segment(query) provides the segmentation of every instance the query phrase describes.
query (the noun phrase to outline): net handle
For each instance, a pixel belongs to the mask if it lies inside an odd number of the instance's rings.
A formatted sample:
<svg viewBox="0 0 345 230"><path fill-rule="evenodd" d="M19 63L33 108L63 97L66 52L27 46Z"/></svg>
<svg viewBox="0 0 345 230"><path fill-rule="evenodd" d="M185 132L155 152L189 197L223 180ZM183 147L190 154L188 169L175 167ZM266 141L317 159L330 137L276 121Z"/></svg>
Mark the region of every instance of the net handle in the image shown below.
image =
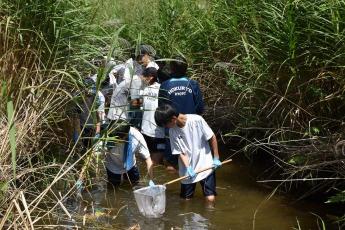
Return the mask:
<svg viewBox="0 0 345 230"><path fill-rule="evenodd" d="M163 184L164 186L167 185L177 182L184 179L189 178L189 175L186 175L170 181ZM215 168L212 166L205 168L197 170L198 171L195 171L196 174L209 170ZM232 161L232 159L228 159L230 160L226 160L222 162L221 161L221 165L228 163Z"/></svg>

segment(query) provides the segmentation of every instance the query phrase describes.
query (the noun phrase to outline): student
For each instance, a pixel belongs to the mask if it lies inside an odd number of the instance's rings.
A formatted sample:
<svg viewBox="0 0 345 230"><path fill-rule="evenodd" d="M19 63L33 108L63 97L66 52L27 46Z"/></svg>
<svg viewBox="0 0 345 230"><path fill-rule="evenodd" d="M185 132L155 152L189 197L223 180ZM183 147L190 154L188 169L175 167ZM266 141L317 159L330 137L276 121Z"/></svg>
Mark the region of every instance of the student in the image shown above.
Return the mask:
<svg viewBox="0 0 345 230"><path fill-rule="evenodd" d="M179 113L190 114L197 114L201 115L204 109L204 105L201 91L198 83L194 80L188 78L186 74L188 66L186 59L180 56L175 56L170 63L171 78L163 82L161 85L159 93L159 105L166 104L171 104L176 108Z"/></svg>
<svg viewBox="0 0 345 230"><path fill-rule="evenodd" d="M136 74L141 74L142 71L137 64L134 63L132 59L128 59L125 64L119 65L114 67L112 71L110 71L110 76L113 81L113 91L111 97L110 105L107 117L110 121L115 121L119 119L128 120L128 110L130 94L130 90L132 82L132 78L135 78ZM134 75L129 74L133 73Z"/></svg>
<svg viewBox="0 0 345 230"><path fill-rule="evenodd" d="M153 67L158 70L159 69L159 65L154 61L156 54L156 52L152 46L148 45L140 45L139 47L139 51L136 58L139 64L140 64L145 68Z"/></svg>
<svg viewBox="0 0 345 230"><path fill-rule="evenodd" d="M78 137L79 133L83 130L81 134L84 147L87 148L91 147L92 140L96 139L100 137L101 126L105 119L105 98L101 91L96 91L96 82L90 77L88 77L83 80L83 88L81 93L77 97L78 102L76 106L79 116L76 121L73 122L75 131L74 137L75 141Z"/></svg>
<svg viewBox="0 0 345 230"><path fill-rule="evenodd" d="M113 138L117 138L114 140L108 140L107 143L108 151L106 155L105 162L106 169L108 177L108 181L115 186L120 185L123 179L127 180L133 185L137 184L140 176L136 161L135 153L137 153L145 160L149 177L152 178L153 174L152 169L152 161L150 157L150 153L148 149L144 138L140 132L136 128L132 127L125 121L121 120L117 120L111 124L108 130L108 139ZM150 181L150 185L154 182Z"/></svg>
<svg viewBox="0 0 345 230"><path fill-rule="evenodd" d="M163 157L163 152L165 148L165 137L164 128L157 126L155 122L154 117L155 111L158 106L158 96L160 85L157 81L157 70L153 67L148 67L143 72L143 79L146 86L143 91L143 101L142 105L143 111L143 115L141 127L141 131L148 145L149 151L150 149L152 159L155 164L162 163Z"/></svg>
<svg viewBox="0 0 345 230"><path fill-rule="evenodd" d="M172 105L176 108L178 113L187 114L197 114L201 115L204 109L204 105L201 91L199 85L196 81L189 79L186 74L188 65L187 64L186 59L180 56L175 56L173 61L170 62L171 78L163 82L161 85L159 93L159 106L163 104L168 104ZM177 164L177 157L171 154L169 139L166 140L165 160L167 161L168 165L167 169L172 170ZM168 134L168 131L165 132Z"/></svg>
<svg viewBox="0 0 345 230"><path fill-rule="evenodd" d="M153 61L147 62L153 58L149 55L155 55L155 50L151 46L147 45L141 45L137 53L133 50L131 57L122 65L115 66L113 70L109 73L113 80L115 77L117 81L113 81L115 85L111 98L110 106L109 111L107 117L110 120L114 121L118 119L129 120L135 127L140 128L141 115L140 108L140 90L142 90L142 81L141 77L142 75L143 67L150 66L155 66L155 63Z"/></svg>
<svg viewBox="0 0 345 230"><path fill-rule="evenodd" d="M182 181L181 184L181 191L180 196L185 199L192 199L197 182L200 182L206 201L211 202L215 202L216 190L216 181L215 172L212 170L207 170L196 175L195 171L212 166L216 168L222 165L219 159L218 147L217 140L212 130L201 116L193 114L183 114L179 113L171 105L165 104L157 109L155 113L155 120L158 125L169 128L169 135L171 146L172 154L179 156L179 175L182 176L189 175L189 178Z"/></svg>
<svg viewBox="0 0 345 230"><path fill-rule="evenodd" d="M141 100L140 91L143 90L142 73L142 72L134 75L133 76L131 84L130 95L130 109L131 123L136 127L141 128L142 112L140 109L140 102ZM143 44L145 45L139 45L137 52L135 53L135 57L136 63L137 63L141 66L142 70L143 71L144 69L152 67L158 70L159 66L154 62L154 58L156 54L156 52L152 46ZM126 71L125 74L128 75L128 71Z"/></svg>

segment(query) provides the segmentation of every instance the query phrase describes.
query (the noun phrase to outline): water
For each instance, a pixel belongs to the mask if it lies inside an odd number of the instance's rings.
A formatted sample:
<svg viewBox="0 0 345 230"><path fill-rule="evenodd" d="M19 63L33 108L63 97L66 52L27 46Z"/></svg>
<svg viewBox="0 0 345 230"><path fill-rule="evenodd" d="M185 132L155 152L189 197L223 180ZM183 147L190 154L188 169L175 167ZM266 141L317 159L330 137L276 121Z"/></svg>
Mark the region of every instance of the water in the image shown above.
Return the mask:
<svg viewBox="0 0 345 230"><path fill-rule="evenodd" d="M90 228L136 229L148 230L157 229L229 229L242 230L254 229L258 230L277 229L300 229L318 229L318 214L326 221L323 207L318 204L302 201L297 202L283 195L276 194L270 198L272 190L265 188L255 181L253 173L245 162L235 160L231 163L223 166L217 171L217 193L215 208L210 208L205 204L199 184L192 200L186 201L179 199L180 184L176 183L167 186L166 195L166 211L163 217L157 219L145 218L139 212L130 185L124 185L116 190L107 186L105 174L94 180L96 184L82 194L84 201L67 205L71 212L75 212L79 218L78 225L84 225ZM161 165L154 169L156 184L161 184L177 177L178 175L167 173ZM145 168L141 167L141 172L146 172Z"/></svg>

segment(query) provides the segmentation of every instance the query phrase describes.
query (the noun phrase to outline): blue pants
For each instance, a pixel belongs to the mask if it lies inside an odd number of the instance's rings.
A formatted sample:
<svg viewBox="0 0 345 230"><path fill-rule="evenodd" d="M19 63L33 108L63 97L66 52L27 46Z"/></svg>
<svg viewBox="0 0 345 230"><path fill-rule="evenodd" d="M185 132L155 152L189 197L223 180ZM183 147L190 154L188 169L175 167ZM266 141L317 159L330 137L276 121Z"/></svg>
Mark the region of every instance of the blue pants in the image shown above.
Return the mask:
<svg viewBox="0 0 345 230"><path fill-rule="evenodd" d="M203 193L205 197L208 196L214 195L215 196L217 195L216 190L216 178L214 170L209 176L200 181L199 182L201 186ZM181 190L180 197L185 199L189 199L193 197L196 186L197 183L193 183L191 184L181 184Z"/></svg>

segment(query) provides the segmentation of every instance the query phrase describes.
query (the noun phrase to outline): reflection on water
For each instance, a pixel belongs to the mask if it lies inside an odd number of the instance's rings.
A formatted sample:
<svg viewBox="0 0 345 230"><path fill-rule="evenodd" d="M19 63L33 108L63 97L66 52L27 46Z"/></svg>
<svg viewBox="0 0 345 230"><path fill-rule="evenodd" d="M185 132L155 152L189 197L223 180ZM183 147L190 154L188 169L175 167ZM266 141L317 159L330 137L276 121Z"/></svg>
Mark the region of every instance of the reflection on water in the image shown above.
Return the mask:
<svg viewBox="0 0 345 230"><path fill-rule="evenodd" d="M190 230L195 230L197 229L204 230L208 229L209 225L208 219L204 218L202 215L195 213L185 213L187 214L183 214L184 218L184 220L183 229Z"/></svg>
<svg viewBox="0 0 345 230"><path fill-rule="evenodd" d="M85 228L116 229L139 229L143 230L162 229L230 229L241 230L254 229L258 230L277 229L298 229L298 223L303 230L308 229L317 229L317 217L313 213L323 216L322 207L305 202L290 204L291 200L283 196L276 195L269 199L270 191L259 186L255 181L250 173L246 164L235 161L217 171L217 190L216 207L207 209L199 184L197 188L195 196L190 202L179 199L180 184L176 183L168 186L166 192L166 211L162 218L145 218L139 213L131 187L127 184L115 190L107 185L104 175L95 180L94 185L87 190L83 192L83 202L71 202L65 206L72 212L80 216L77 221L80 226L84 224ZM155 167L156 184L162 184L178 176L168 174L162 166ZM143 167L141 172L146 172Z"/></svg>

